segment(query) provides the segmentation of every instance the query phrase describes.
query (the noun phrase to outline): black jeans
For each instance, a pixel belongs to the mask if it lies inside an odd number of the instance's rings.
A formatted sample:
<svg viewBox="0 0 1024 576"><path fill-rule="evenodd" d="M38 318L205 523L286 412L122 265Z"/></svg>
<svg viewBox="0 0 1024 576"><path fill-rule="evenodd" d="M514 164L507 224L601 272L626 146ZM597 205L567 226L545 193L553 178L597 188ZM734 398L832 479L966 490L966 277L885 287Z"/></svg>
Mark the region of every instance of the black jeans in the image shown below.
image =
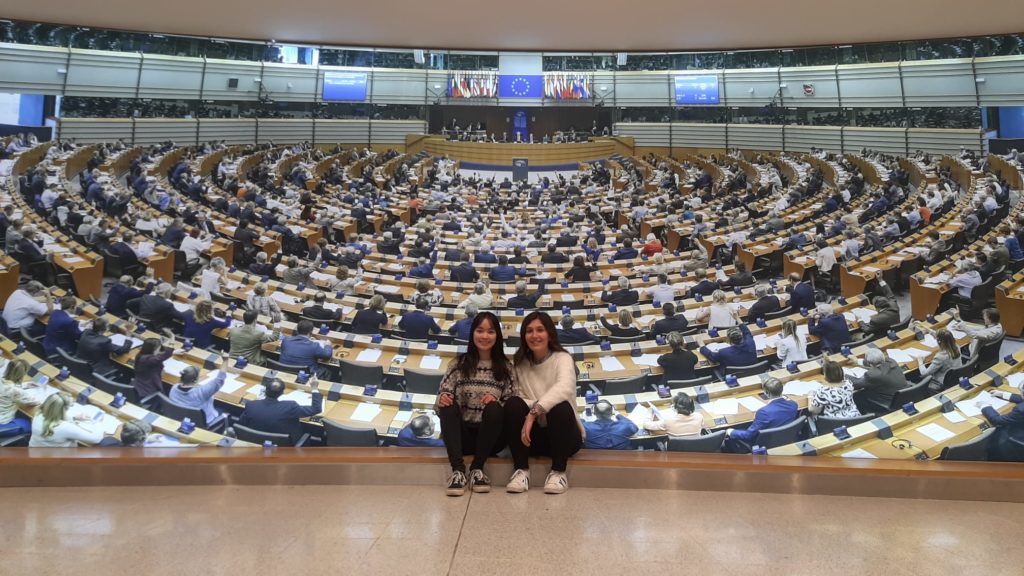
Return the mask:
<svg viewBox="0 0 1024 576"><path fill-rule="evenodd" d="M503 448L502 433L503 408L498 402L492 402L484 407L482 420L479 426L471 425L463 421L462 412L458 404L440 408L438 412L442 435L452 469L465 472L464 455L473 455L472 469L482 469L488 457L497 453Z"/></svg>
<svg viewBox="0 0 1024 576"><path fill-rule="evenodd" d="M533 425L530 436L531 444L528 448L521 441L521 431L531 408L522 398L512 397L504 406L505 433L516 469L528 469L530 455L539 456L549 456L552 460L552 471L562 472L566 471L568 459L582 448L583 441L575 409L567 400L553 407L546 415L547 426L542 428L537 421Z"/></svg>

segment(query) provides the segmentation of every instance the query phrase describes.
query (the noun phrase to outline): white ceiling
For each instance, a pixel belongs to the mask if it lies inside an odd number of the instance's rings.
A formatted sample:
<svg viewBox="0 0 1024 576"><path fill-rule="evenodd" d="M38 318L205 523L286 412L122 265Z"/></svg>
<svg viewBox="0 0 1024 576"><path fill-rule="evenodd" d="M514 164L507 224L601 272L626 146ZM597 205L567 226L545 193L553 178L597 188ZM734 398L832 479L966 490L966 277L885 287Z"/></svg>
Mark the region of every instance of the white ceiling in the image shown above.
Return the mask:
<svg viewBox="0 0 1024 576"><path fill-rule="evenodd" d="M0 18L151 32L313 44L390 47L507 50L628 51L700 50L804 46L1015 33L1024 31L1024 13L1018 1L994 0L975 2L949 0L723 0L593 0L575 2L563 0L452 0L347 2L335 0L181 0L157 2L142 0L75 0L71 2L34 2L23 0L0 0Z"/></svg>

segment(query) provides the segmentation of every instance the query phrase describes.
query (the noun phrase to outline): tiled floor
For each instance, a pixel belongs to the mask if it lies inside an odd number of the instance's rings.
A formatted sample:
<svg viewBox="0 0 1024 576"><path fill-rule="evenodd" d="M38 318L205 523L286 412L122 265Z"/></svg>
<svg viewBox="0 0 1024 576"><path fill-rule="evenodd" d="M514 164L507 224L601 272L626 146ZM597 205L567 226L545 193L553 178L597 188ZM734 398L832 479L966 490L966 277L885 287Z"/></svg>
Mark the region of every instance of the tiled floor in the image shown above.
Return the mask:
<svg viewBox="0 0 1024 576"><path fill-rule="evenodd" d="M798 575L1018 575L1024 562L1024 549L1019 543L1024 504L635 490L574 489L562 496L548 496L536 490L523 495L489 494L447 498L439 488L409 487L318 486L314 487L215 487L12 489L0 491L0 541L5 543L0 573L39 576L241 574L386 574L483 576L490 574L717 574Z"/></svg>

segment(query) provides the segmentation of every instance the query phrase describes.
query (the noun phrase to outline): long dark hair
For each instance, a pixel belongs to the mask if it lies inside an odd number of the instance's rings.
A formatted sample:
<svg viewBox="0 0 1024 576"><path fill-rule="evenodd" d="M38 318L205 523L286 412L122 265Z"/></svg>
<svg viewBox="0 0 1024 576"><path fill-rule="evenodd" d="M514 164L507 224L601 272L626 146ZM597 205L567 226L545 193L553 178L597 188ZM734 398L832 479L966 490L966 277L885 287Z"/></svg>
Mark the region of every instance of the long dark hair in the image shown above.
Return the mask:
<svg viewBox="0 0 1024 576"><path fill-rule="evenodd" d="M536 362L532 352L526 343L526 327L535 320L540 320L548 335L548 348L551 353L558 352L566 352L559 342L556 328L552 319L546 312L540 311L533 311L524 318L520 327L520 345L514 357L513 363L518 365L525 359L532 363Z"/></svg>
<svg viewBox="0 0 1024 576"><path fill-rule="evenodd" d="M467 379L474 377L480 359L473 335L475 331L484 320L488 320L496 333L496 340L491 352L492 371L497 382L507 382L511 380L511 364L504 352L501 325L496 315L491 312L484 311L479 313L474 317L471 327L470 336L466 352L457 358L455 370L459 372L460 376Z"/></svg>

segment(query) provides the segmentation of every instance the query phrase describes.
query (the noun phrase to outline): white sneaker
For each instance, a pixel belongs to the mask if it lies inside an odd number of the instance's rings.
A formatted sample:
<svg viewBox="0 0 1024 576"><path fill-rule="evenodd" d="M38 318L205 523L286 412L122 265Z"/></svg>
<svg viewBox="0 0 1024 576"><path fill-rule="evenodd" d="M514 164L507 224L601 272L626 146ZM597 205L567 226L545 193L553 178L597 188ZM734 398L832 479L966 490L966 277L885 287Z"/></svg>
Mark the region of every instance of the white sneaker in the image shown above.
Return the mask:
<svg viewBox="0 0 1024 576"><path fill-rule="evenodd" d="M566 474L562 472L551 471L547 476L544 487L544 492L547 494L563 494L568 488L568 484Z"/></svg>
<svg viewBox="0 0 1024 576"><path fill-rule="evenodd" d="M529 490L529 471L524 469L515 469L506 487L507 492L512 493L522 493Z"/></svg>

